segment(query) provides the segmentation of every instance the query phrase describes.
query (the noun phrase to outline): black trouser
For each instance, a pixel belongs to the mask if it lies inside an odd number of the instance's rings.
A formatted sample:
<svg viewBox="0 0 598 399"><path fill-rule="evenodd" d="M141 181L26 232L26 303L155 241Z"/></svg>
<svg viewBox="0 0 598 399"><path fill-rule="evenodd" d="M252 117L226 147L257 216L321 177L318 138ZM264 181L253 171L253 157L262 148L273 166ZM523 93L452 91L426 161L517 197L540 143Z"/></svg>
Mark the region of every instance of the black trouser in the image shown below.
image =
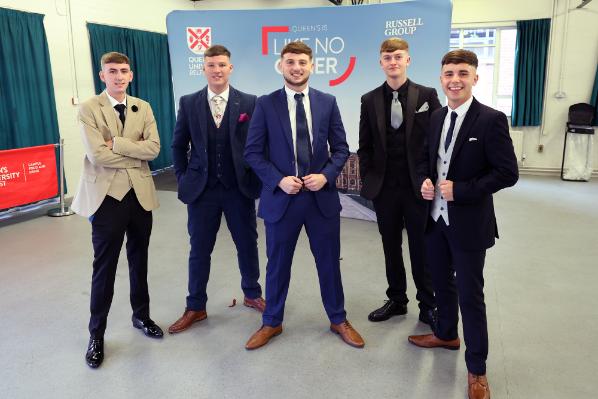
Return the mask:
<svg viewBox="0 0 598 399"><path fill-rule="evenodd" d="M152 213L143 209L139 203L132 188L120 202L112 197L106 197L92 219L92 240L94 251L94 255L91 294L89 332L94 339L103 337L106 327L106 323L113 296L115 278L119 256L126 232L127 237L126 249L129 266L130 300L133 312L133 316L143 320L149 318L149 298L147 280L148 248L152 226Z"/></svg>
<svg viewBox="0 0 598 399"><path fill-rule="evenodd" d="M427 215L425 202L417 198L410 187L402 186L388 186L384 185L373 202L377 217L379 231L381 235L385 258L387 280L389 285L386 293L389 299L404 304L408 303L406 292L407 286L405 268L402 253L402 231L405 227L407 232L412 274L417 291L416 298L419 302L420 309L424 311L435 308L434 294L425 256L424 227Z"/></svg>
<svg viewBox="0 0 598 399"><path fill-rule="evenodd" d="M453 233L450 226L446 225L441 217L436 223L430 218L426 235L427 253L438 306L438 322L436 334L440 339L449 340L458 338L458 313L460 308L463 321L463 331L466 348L465 355L466 364L469 372L478 375L484 375L486 371L486 361L488 353L488 340L487 323L483 289L484 285L483 270L486 250L472 251L465 251L455 246L451 239Z"/></svg>

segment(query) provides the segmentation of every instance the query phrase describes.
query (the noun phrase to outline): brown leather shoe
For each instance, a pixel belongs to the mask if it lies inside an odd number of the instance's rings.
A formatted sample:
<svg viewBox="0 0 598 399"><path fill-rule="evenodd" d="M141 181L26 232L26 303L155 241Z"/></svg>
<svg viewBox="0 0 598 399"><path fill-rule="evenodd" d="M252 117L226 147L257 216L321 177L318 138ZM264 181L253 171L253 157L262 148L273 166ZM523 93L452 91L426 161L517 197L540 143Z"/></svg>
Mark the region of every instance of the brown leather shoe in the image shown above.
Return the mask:
<svg viewBox="0 0 598 399"><path fill-rule="evenodd" d="M475 375L471 373L468 373L468 395L469 399L490 399L490 392L488 383L487 379L485 375Z"/></svg>
<svg viewBox="0 0 598 399"><path fill-rule="evenodd" d="M364 347L365 343L363 339L357 331L351 325L347 319L345 321L339 324L330 324L330 330L340 336L344 342L351 346L358 348Z"/></svg>
<svg viewBox="0 0 598 399"><path fill-rule="evenodd" d="M254 308L255 309L262 313L264 312L266 306L266 302L265 301L262 297L257 297L259 298L252 299L245 297L244 300L243 304L248 307Z"/></svg>
<svg viewBox="0 0 598 399"><path fill-rule="evenodd" d="M205 310L197 311L189 310L185 310L184 314L174 323L167 329L170 334L181 332L189 328L193 323L198 322L207 318L207 314Z"/></svg>
<svg viewBox="0 0 598 399"><path fill-rule="evenodd" d="M282 333L282 324L275 327L263 325L259 330L255 332L247 342L245 346L246 350L251 350L256 349L265 345L269 342L270 339Z"/></svg>
<svg viewBox="0 0 598 399"><path fill-rule="evenodd" d="M425 335L413 335L408 337L409 342L419 347L428 348L435 348L439 347L451 350L458 350L460 347L460 339L458 338L451 340L442 340L438 338L433 334L427 334Z"/></svg>

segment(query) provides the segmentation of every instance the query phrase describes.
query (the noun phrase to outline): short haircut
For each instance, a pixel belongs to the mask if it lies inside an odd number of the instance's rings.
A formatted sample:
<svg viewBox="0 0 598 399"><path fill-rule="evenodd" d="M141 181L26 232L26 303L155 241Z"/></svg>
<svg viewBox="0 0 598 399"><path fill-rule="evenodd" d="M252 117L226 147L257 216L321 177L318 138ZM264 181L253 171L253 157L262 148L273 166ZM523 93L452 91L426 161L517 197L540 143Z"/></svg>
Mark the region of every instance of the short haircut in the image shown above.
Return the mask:
<svg viewBox="0 0 598 399"><path fill-rule="evenodd" d="M111 63L122 64L126 64L130 65L130 61L128 57L124 54L117 52L109 52L104 54L101 58L101 67L103 68L105 64Z"/></svg>
<svg viewBox="0 0 598 399"><path fill-rule="evenodd" d="M281 52L281 59L286 53L299 54L304 54L308 55L311 61L313 57L312 54L312 50L309 46L302 42L298 41L292 41L284 46Z"/></svg>
<svg viewBox="0 0 598 399"><path fill-rule="evenodd" d="M380 54L387 52L393 52L399 50L403 50L408 51L409 47L408 42L401 38L393 37L383 41L380 47Z"/></svg>
<svg viewBox="0 0 598 399"><path fill-rule="evenodd" d="M477 69L478 65L478 60L477 55L473 52L468 50L462 49L457 49L447 52L443 57L441 63L442 66L448 64L459 64L464 63L472 66Z"/></svg>
<svg viewBox="0 0 598 399"><path fill-rule="evenodd" d="M230 52L225 46L216 44L209 47L204 53L204 57L226 56L230 59L231 58L231 54Z"/></svg>

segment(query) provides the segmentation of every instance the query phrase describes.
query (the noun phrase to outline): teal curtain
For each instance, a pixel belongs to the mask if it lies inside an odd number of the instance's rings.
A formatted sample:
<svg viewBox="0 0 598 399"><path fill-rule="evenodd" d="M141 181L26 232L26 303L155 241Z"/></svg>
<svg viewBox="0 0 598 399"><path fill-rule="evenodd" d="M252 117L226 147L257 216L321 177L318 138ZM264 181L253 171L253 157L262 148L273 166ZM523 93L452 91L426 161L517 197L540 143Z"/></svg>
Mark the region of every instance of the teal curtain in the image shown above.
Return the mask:
<svg viewBox="0 0 598 399"><path fill-rule="evenodd" d="M517 21L517 35L515 57L514 86L512 101L511 126L539 126L541 123L544 97L547 56L550 33L550 19L536 19L538 20Z"/></svg>
<svg viewBox="0 0 598 399"><path fill-rule="evenodd" d="M157 158L149 164L152 170L160 169L172 165L172 156L170 146L175 122L174 99L172 84L169 52L166 34L87 23L90 38L93 72L96 94L101 93L105 87L98 74L101 68L100 61L102 55L111 51L116 51L125 54L130 58L131 66L134 75L133 80L129 86L128 93L133 96L138 97L150 103L156 119L161 142L161 151Z"/></svg>
<svg viewBox="0 0 598 399"><path fill-rule="evenodd" d="M59 142L59 132L49 52L43 22L44 15L24 12L0 8L0 150L27 147Z"/></svg>
<svg viewBox="0 0 598 399"><path fill-rule="evenodd" d="M598 64L597 66L596 73L594 83L591 99L590 103L594 106L594 119L593 124L594 126L598 126Z"/></svg>

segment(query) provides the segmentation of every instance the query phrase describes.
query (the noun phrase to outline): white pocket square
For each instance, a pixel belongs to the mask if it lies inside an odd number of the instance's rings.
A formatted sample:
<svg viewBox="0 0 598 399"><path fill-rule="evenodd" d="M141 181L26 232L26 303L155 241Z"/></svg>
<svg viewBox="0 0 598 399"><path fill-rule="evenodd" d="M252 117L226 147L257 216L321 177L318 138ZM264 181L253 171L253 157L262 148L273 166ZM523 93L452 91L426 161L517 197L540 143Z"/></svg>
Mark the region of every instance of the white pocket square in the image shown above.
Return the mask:
<svg viewBox="0 0 598 399"><path fill-rule="evenodd" d="M471 142L479 140L475 137L470 137L468 141Z"/></svg>
<svg viewBox="0 0 598 399"><path fill-rule="evenodd" d="M429 106L428 102L426 102L415 112L418 113L425 112L429 110Z"/></svg>

